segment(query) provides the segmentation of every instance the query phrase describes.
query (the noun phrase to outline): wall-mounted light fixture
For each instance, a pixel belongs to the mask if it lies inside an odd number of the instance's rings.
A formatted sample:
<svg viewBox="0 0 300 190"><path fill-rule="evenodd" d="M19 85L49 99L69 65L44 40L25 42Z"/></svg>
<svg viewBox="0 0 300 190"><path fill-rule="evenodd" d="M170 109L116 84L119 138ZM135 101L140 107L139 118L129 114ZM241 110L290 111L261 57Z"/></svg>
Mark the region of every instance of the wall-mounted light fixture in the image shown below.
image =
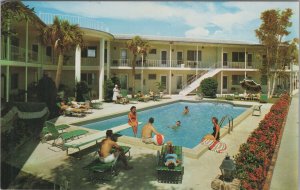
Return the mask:
<svg viewBox="0 0 300 190"><path fill-rule="evenodd" d="M172 49L172 52L174 52L174 49Z"/></svg>
<svg viewBox="0 0 300 190"><path fill-rule="evenodd" d="M173 77L174 75L172 72L171 76Z"/></svg>
<svg viewBox="0 0 300 190"><path fill-rule="evenodd" d="M116 50L116 47L114 47L114 50Z"/></svg>

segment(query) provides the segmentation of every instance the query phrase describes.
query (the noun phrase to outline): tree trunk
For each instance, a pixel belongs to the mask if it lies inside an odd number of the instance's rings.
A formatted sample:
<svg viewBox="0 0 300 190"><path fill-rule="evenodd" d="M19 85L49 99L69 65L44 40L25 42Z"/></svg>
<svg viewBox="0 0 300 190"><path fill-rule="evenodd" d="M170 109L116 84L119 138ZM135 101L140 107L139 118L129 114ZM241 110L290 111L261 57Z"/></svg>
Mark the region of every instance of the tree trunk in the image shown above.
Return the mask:
<svg viewBox="0 0 300 190"><path fill-rule="evenodd" d="M132 93L132 98L134 98L135 90L135 67L136 57L138 56L134 55L132 62L132 78L133 76L132 85L132 92L131 95Z"/></svg>
<svg viewBox="0 0 300 190"><path fill-rule="evenodd" d="M270 96L272 99L272 95L273 96L276 85L277 73L275 72L273 76L272 87L271 93Z"/></svg>
<svg viewBox="0 0 300 190"><path fill-rule="evenodd" d="M56 88L58 89L60 84L61 76L62 69L63 63L63 55L60 51L59 55L57 67L57 69L55 81Z"/></svg>

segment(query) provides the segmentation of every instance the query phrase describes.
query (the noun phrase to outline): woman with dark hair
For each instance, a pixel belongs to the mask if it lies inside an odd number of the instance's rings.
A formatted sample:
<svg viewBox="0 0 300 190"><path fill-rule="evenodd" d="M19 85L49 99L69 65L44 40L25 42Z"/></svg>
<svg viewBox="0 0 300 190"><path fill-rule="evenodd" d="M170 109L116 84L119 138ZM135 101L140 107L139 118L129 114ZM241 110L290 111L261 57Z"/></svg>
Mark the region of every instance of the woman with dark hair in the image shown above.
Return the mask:
<svg viewBox="0 0 300 190"><path fill-rule="evenodd" d="M215 139L215 140L219 141L220 139L220 126L218 124L218 119L216 117L212 117L212 122L214 126L213 127L213 133L211 134Z"/></svg>
<svg viewBox="0 0 300 190"><path fill-rule="evenodd" d="M128 115L128 124L132 127L133 131L135 137L137 137L138 125L138 121L137 117L136 108L137 107L133 106L130 109L130 111Z"/></svg>

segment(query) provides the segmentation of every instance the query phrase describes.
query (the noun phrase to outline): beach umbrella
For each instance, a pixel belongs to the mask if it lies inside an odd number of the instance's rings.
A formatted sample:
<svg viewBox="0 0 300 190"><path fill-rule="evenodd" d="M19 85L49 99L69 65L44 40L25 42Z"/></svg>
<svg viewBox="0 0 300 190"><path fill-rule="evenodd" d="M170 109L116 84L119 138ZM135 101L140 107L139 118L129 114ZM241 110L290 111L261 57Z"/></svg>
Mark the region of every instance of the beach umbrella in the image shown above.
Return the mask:
<svg viewBox="0 0 300 190"><path fill-rule="evenodd" d="M261 91L261 85L252 80L246 79L242 80L244 81L240 81L240 83L241 87L247 91L254 93L257 93Z"/></svg>

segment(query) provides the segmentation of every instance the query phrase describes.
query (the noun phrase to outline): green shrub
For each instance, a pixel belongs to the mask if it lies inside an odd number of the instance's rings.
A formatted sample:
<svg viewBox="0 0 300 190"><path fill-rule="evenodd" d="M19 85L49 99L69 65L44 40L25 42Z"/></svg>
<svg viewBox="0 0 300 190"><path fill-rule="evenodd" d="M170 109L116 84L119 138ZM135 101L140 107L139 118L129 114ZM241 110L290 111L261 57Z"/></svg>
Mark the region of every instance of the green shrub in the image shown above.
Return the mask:
<svg viewBox="0 0 300 190"><path fill-rule="evenodd" d="M209 78L207 78L202 81L200 85L200 88L201 92L205 95L203 96L210 97L216 97L217 90L218 84L217 80L211 77Z"/></svg>
<svg viewBox="0 0 300 190"><path fill-rule="evenodd" d="M104 84L104 100L108 102L111 102L112 101L113 91L114 85L115 85L111 79L109 79L105 81Z"/></svg>
<svg viewBox="0 0 300 190"><path fill-rule="evenodd" d="M81 102L85 102L83 101L89 100L89 98L88 94L90 90L87 83L85 81L81 81L77 83L76 86L76 101Z"/></svg>

